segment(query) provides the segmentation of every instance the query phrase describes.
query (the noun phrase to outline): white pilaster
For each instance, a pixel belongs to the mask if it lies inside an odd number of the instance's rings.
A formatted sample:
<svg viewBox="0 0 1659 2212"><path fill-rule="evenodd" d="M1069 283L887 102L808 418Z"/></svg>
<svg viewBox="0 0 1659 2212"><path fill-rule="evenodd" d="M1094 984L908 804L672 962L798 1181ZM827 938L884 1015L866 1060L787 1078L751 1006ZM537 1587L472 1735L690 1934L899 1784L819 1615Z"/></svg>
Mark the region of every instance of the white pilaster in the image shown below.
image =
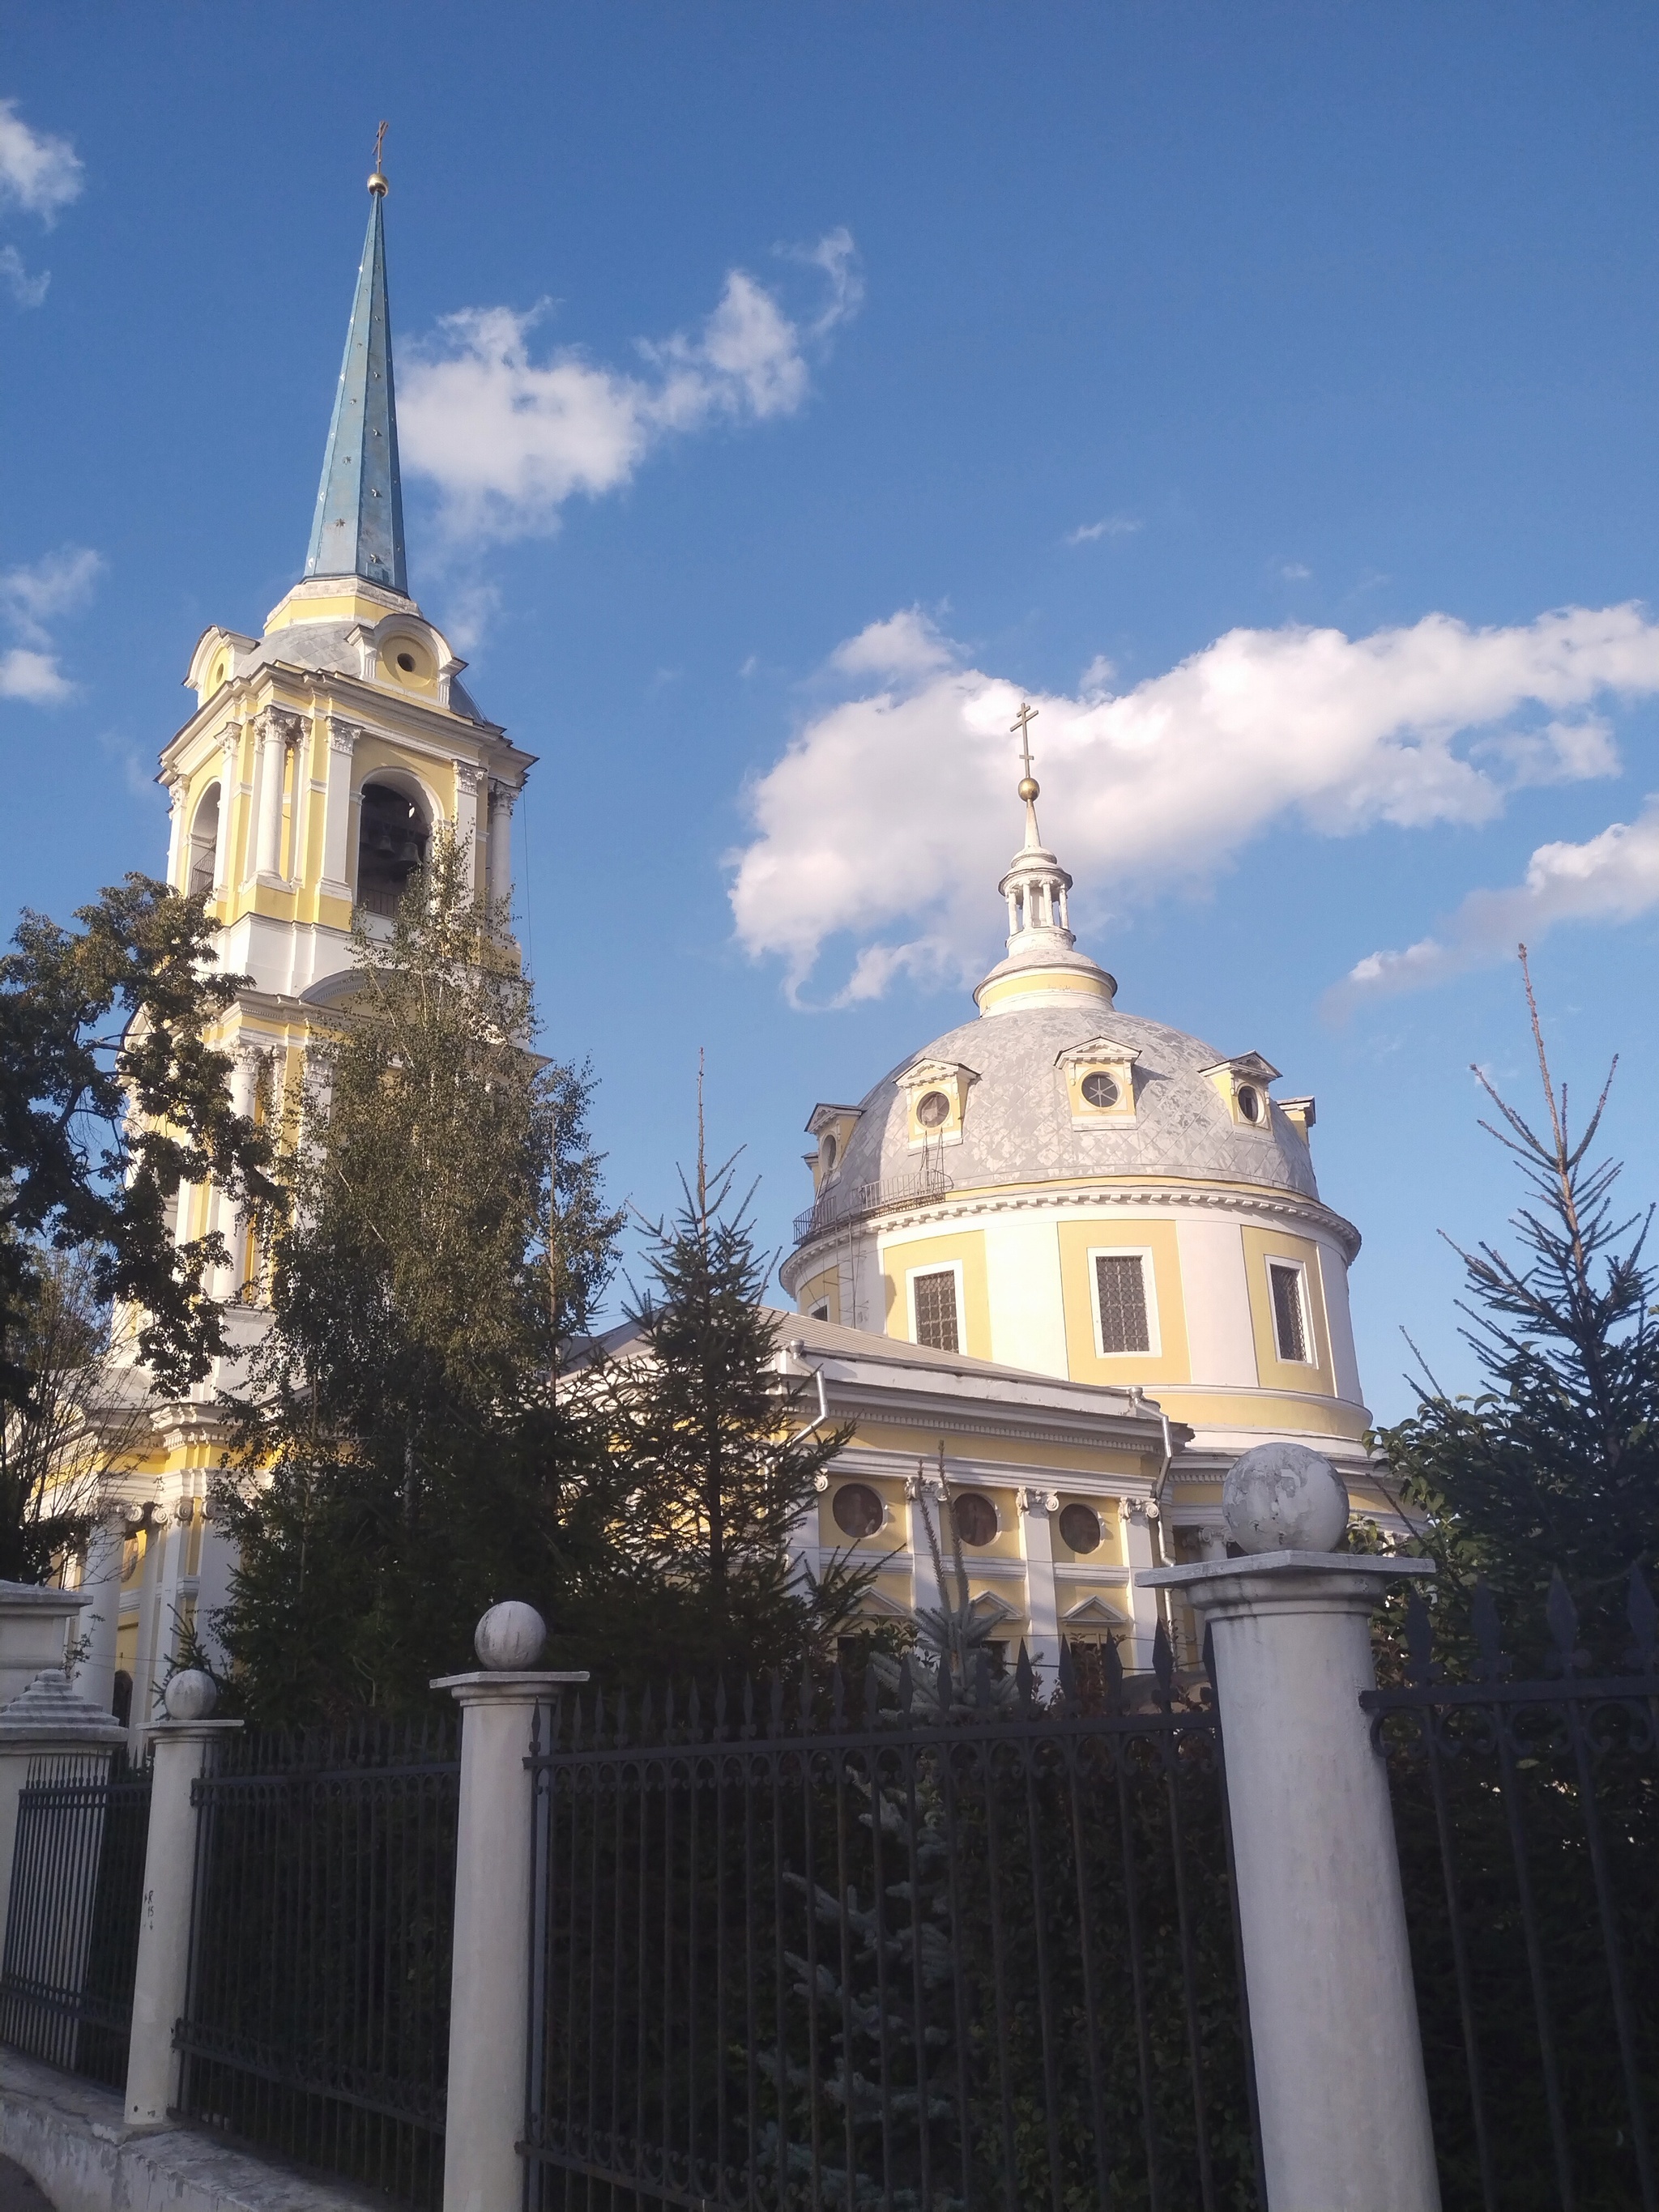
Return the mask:
<svg viewBox="0 0 1659 2212"><path fill-rule="evenodd" d="M1031 1663L1047 1676L1058 1668L1060 1640L1049 1515L1059 1508L1058 1494L1043 1487L1024 1487L1018 1492L1023 1551L1025 1562L1030 1636L1028 1652Z"/></svg>
<svg viewBox="0 0 1659 2212"><path fill-rule="evenodd" d="M229 859L233 818L236 805L241 732L239 725L231 726L221 741L220 805L216 836L214 860L214 890L216 898L222 896L229 880Z"/></svg>
<svg viewBox="0 0 1659 2212"><path fill-rule="evenodd" d="M267 708L258 722L260 750L258 796L256 879L277 888L285 885L281 869L282 810L287 750L290 735L298 733L295 718Z"/></svg>
<svg viewBox="0 0 1659 2212"><path fill-rule="evenodd" d="M1276 2212L1435 2212L1440 2202L1386 1769L1358 1698L1375 1685L1369 1622L1392 1577L1433 1572L1425 1561L1285 1551L1154 1571L1136 1581L1180 1589L1212 1632L1240 1919L1268 2202Z"/></svg>
<svg viewBox="0 0 1659 2212"><path fill-rule="evenodd" d="M492 778L489 791L489 896L493 902L510 906L513 891L513 877L511 851L512 819L517 793L510 785Z"/></svg>
<svg viewBox="0 0 1659 2212"><path fill-rule="evenodd" d="M325 808L321 892L336 898L350 899L351 894L349 879L353 812L351 793L352 759L360 729L338 716L330 716L328 725L328 755Z"/></svg>
<svg viewBox="0 0 1659 2212"><path fill-rule="evenodd" d="M182 778L169 775L164 780L169 798L169 837L166 875L167 883L175 889L185 888L185 878L181 876L179 858L182 841L185 785Z"/></svg>
<svg viewBox="0 0 1659 2212"><path fill-rule="evenodd" d="M76 1688L92 1704L104 1710L112 1710L117 1662L123 1561L125 1545L126 1511L118 1504L101 1510L89 1534L82 1593L90 1602L82 1620L82 1632L87 1639L86 1654L75 1674Z"/></svg>
<svg viewBox="0 0 1659 2212"><path fill-rule="evenodd" d="M455 810L456 836L462 848L468 889L475 896L483 890L482 857L478 831L478 798L484 781L483 771L474 763L458 759L453 763L456 792Z"/></svg>
<svg viewBox="0 0 1659 2212"><path fill-rule="evenodd" d="M1144 1583L1155 1562L1148 1500L1121 1499L1119 1508L1124 1561L1131 1574L1131 1604L1133 1624L1133 1669L1144 1672L1151 1669L1158 1616L1157 1599Z"/></svg>

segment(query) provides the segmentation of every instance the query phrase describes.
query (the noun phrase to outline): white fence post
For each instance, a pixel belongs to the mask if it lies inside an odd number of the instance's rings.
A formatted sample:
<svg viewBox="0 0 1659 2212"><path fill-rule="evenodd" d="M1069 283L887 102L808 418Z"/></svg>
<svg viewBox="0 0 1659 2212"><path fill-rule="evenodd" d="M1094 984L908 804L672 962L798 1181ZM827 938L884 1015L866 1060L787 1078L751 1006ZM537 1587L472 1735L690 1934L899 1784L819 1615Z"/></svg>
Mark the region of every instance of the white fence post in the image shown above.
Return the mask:
<svg viewBox="0 0 1659 2212"><path fill-rule="evenodd" d="M434 1688L449 1688L463 1711L445 2152L444 2212L520 2212L525 2199L524 2167L517 2148L525 2124L531 1975L533 1778L527 1767L533 1714L561 1684L586 1682L587 1674L532 1671L545 1641L545 1626L532 1607L511 1601L493 1607L480 1621L474 1643L484 1670L434 1680Z"/></svg>
<svg viewBox="0 0 1659 2212"><path fill-rule="evenodd" d="M1268 2205L1279 2212L1435 2212L1440 2201L1387 1774L1358 1698L1375 1685L1369 1621L1393 1577L1433 1572L1429 1562L1332 1553L1347 1522L1347 1495L1328 1461L1298 1445L1269 1444L1244 1455L1229 1473L1223 1499L1229 1534L1254 1555L1153 1571L1138 1581L1180 1589L1212 1631Z"/></svg>
<svg viewBox="0 0 1659 2212"><path fill-rule="evenodd" d="M211 1677L191 1670L173 1676L163 1695L167 1720L149 1724L146 1731L155 1748L138 1948L135 1973L125 2104L125 2123L134 2128L165 2127L178 2100L181 2061L173 2045L174 2027L186 2008L192 1906L197 1857L197 1809L191 1803L191 1784L207 1770L213 1747L223 1734L241 1729L241 1722L208 1719L216 1694Z"/></svg>

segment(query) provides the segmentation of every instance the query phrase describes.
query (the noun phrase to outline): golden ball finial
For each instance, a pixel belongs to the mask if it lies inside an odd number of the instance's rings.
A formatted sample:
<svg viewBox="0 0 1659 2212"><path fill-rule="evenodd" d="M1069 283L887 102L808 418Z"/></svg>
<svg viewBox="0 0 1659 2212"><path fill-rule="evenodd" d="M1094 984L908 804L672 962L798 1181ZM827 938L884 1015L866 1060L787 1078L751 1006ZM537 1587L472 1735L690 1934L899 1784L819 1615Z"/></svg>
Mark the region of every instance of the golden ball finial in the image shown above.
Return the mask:
<svg viewBox="0 0 1659 2212"><path fill-rule="evenodd" d="M1028 776L1021 780L1018 788L1018 794L1022 800L1028 803L1035 801L1040 796L1040 786L1034 778Z"/></svg>
<svg viewBox="0 0 1659 2212"><path fill-rule="evenodd" d="M383 197L389 191L389 184L385 176L377 169L368 179L368 190L375 196Z"/></svg>

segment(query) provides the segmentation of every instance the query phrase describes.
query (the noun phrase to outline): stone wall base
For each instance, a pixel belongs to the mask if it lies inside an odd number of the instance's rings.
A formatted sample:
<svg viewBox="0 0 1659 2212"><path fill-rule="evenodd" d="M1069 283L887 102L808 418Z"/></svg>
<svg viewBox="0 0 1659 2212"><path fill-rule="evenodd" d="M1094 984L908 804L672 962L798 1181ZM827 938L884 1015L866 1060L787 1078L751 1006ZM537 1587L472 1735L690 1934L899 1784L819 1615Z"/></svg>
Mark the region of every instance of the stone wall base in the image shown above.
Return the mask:
<svg viewBox="0 0 1659 2212"><path fill-rule="evenodd" d="M338 2183L319 2182L253 2158L184 2127L136 2131L125 2125L123 2097L112 2091L0 2048L0 2153L25 2168L58 2212L356 2212L386 2201Z"/></svg>

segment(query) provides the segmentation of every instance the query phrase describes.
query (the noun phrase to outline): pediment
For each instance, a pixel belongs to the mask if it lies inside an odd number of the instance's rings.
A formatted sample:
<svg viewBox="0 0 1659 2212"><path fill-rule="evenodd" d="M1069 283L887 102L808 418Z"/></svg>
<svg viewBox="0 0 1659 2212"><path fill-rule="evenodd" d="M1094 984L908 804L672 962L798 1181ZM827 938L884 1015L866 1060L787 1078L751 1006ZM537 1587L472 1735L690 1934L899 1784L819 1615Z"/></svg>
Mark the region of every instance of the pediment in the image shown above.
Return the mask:
<svg viewBox="0 0 1659 2212"><path fill-rule="evenodd" d="M1139 1048L1103 1035L1099 1035L1066 1048L1055 1055L1055 1066L1066 1066L1087 1063L1097 1065L1106 1063L1132 1066L1139 1058Z"/></svg>
<svg viewBox="0 0 1659 2212"><path fill-rule="evenodd" d="M1112 1607L1097 1594L1091 1594L1060 1615L1062 1625L1070 1629L1113 1630L1130 1626L1128 1616Z"/></svg>

